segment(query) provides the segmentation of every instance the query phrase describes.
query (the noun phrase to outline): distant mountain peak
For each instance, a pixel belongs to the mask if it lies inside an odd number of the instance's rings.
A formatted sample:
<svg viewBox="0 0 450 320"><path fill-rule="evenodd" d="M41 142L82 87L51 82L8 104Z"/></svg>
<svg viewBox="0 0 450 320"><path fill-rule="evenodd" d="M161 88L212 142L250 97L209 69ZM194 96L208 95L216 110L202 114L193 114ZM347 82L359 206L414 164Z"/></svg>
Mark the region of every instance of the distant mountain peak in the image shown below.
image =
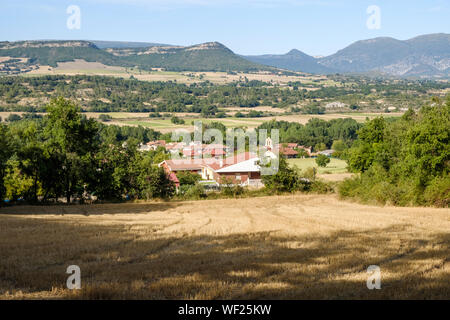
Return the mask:
<svg viewBox="0 0 450 320"><path fill-rule="evenodd" d="M223 50L232 53L232 51L227 47L221 43L216 41L212 42L207 42L190 46L185 48L186 51L201 50Z"/></svg>

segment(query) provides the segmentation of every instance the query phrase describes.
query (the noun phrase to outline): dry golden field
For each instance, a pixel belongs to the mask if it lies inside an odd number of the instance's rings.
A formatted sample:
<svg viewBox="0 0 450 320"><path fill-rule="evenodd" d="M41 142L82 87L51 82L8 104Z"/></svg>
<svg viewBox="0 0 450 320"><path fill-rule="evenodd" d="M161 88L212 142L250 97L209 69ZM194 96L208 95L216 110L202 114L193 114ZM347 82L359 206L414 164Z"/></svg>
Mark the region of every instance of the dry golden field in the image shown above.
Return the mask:
<svg viewBox="0 0 450 320"><path fill-rule="evenodd" d="M30 298L145 299L311 299L373 298L414 299L450 299L450 213L449 209L380 207L363 205L342 201L335 196L325 195L294 195L255 198L173 202L71 206L19 206L0 209L0 299ZM65 290L67 266L74 264L81 267L82 290ZM378 265L381 269L381 290L368 290L366 286L368 265Z"/></svg>

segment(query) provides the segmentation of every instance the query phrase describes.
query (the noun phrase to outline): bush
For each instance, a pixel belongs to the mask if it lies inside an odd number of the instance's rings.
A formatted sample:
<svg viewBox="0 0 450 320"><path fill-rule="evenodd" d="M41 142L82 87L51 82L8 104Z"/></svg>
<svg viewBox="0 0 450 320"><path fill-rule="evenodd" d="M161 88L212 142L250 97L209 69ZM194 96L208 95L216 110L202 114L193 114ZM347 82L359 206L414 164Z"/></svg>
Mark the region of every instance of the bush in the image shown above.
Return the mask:
<svg viewBox="0 0 450 320"><path fill-rule="evenodd" d="M178 124L181 125L185 124L185 121L182 119L178 117L174 116L171 118L171 122L174 124Z"/></svg>
<svg viewBox="0 0 450 320"><path fill-rule="evenodd" d="M333 192L335 192L334 191L333 187L329 184L323 181L319 180L316 180L314 181L308 185L308 189L304 191L309 191L322 194Z"/></svg>
<svg viewBox="0 0 450 320"><path fill-rule="evenodd" d="M18 121L22 119L20 115L16 114L10 114L6 119L6 121L11 122L13 122Z"/></svg>
<svg viewBox="0 0 450 320"><path fill-rule="evenodd" d="M180 183L180 185L195 185L200 179L201 181L201 177L200 175L196 173L192 173L188 171L180 171L182 172L178 172L176 175Z"/></svg>
<svg viewBox="0 0 450 320"><path fill-rule="evenodd" d="M147 199L152 198L160 198L165 199L169 198L173 196L175 192L175 186L173 182L169 178L163 168L154 168L147 177L147 181L148 183L144 192L147 198Z"/></svg>
<svg viewBox="0 0 450 320"><path fill-rule="evenodd" d="M184 198L189 199L196 199L194 200L203 199L207 197L207 195L205 189L202 185L198 184L195 185L185 186L186 189L184 189Z"/></svg>
<svg viewBox="0 0 450 320"><path fill-rule="evenodd" d="M267 175L261 176L266 189L273 192L277 193L288 192L293 192L298 190L302 187L300 183L300 178L297 172L293 169L289 167L285 158L281 157L279 159L279 164L278 173L271 175Z"/></svg>
<svg viewBox="0 0 450 320"><path fill-rule="evenodd" d="M99 120L103 122L107 122L112 120L112 117L110 115L104 114L100 114L99 116Z"/></svg>
<svg viewBox="0 0 450 320"><path fill-rule="evenodd" d="M325 155L321 154L319 154L316 159L315 162L316 162L318 166L322 167L326 167L330 162L331 161L330 158Z"/></svg>
<svg viewBox="0 0 450 320"><path fill-rule="evenodd" d="M445 177L438 177L432 180L428 186L425 190L423 197L426 204L441 207L450 207L450 174Z"/></svg>
<svg viewBox="0 0 450 320"><path fill-rule="evenodd" d="M225 196L234 197L240 196L244 194L245 193L245 189L242 186L238 185L231 185L227 184L222 186L222 192Z"/></svg>

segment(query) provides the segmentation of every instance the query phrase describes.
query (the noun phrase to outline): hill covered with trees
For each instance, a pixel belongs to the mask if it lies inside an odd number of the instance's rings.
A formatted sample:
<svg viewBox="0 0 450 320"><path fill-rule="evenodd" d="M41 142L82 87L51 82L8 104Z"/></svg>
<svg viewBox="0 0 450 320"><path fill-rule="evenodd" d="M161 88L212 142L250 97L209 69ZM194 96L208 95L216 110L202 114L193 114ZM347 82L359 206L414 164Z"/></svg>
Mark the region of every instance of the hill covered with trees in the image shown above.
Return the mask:
<svg viewBox="0 0 450 320"><path fill-rule="evenodd" d="M90 62L98 62L110 66L135 67L144 70L150 70L154 68L162 68L168 71L210 71L251 72L264 71L277 72L276 68L260 65L247 60L235 54L225 46L217 42L206 43L187 47L154 45L153 46L139 47L135 44L130 47L123 43L117 43L118 48L107 48L115 43L96 42L101 46L107 46L102 50L92 42L86 41L22 41L20 42L0 42L0 57L27 58L27 64L32 65L56 67L59 62L65 62L80 59Z"/></svg>

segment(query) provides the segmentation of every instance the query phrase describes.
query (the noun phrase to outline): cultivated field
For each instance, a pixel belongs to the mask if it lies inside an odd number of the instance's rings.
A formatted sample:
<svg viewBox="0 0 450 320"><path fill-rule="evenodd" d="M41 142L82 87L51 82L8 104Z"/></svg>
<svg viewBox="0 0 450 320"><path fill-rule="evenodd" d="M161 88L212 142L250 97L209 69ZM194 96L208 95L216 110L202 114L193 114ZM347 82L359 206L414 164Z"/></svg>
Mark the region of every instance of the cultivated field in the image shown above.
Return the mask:
<svg viewBox="0 0 450 320"><path fill-rule="evenodd" d="M341 201L334 196L306 195L181 202L71 206L12 207L0 209L0 298L76 298L99 299L119 298L180 299L235 299L364 298L450 299L450 214L449 209L376 207ZM82 289L71 291L65 288L67 266L76 264L81 268ZM368 290L366 286L368 265L378 265L381 269L381 290Z"/></svg>
<svg viewBox="0 0 450 320"><path fill-rule="evenodd" d="M202 118L199 114L177 113L169 113L173 115L185 120L185 125L173 124L169 117L159 118L150 118L148 113L112 112L108 113L85 112L86 117L98 118L100 114L109 114L113 120L104 124L112 124L122 126L141 126L150 128L164 133L171 132L176 129L185 129L191 131L193 130L192 121L202 121L203 123L218 122L222 123L229 128L244 127L248 129L252 129L257 127L264 122L272 120L295 122L306 124L311 118L319 118L327 121L340 118L352 118L359 122L364 122L366 118L372 119L378 116L382 115L386 117L395 116L399 116L402 114L384 114L380 113L362 114L355 113L351 114L338 113L321 115L301 115L279 116L252 118L239 118L235 117L221 118ZM5 112L0 114L4 119L8 116L10 112ZM237 111L230 109L233 114Z"/></svg>
<svg viewBox="0 0 450 320"><path fill-rule="evenodd" d="M137 79L143 81L175 81L181 83L198 83L208 81L217 84L223 84L238 81L243 81L246 77L249 81L254 80L269 82L274 84L285 85L289 82L300 82L306 85L312 85L306 90L316 90L318 85L333 86L340 86L340 83L329 79L325 76L298 73L295 75L285 75L271 74L266 72L229 74L225 72L178 72L157 70L151 71L146 71L133 68L127 68L115 66L109 66L96 62L90 62L80 59L76 59L73 61L59 63L56 68L44 65L33 71L26 73L25 76L56 75L106 75L124 78L128 78L132 75Z"/></svg>
<svg viewBox="0 0 450 320"><path fill-rule="evenodd" d="M289 164L294 165L299 169L303 171L311 167L316 168L319 174L338 174L347 173L347 162L344 160L333 158L330 159L330 163L325 167L319 167L316 162L314 158L297 158L295 159L289 159L287 160Z"/></svg>

